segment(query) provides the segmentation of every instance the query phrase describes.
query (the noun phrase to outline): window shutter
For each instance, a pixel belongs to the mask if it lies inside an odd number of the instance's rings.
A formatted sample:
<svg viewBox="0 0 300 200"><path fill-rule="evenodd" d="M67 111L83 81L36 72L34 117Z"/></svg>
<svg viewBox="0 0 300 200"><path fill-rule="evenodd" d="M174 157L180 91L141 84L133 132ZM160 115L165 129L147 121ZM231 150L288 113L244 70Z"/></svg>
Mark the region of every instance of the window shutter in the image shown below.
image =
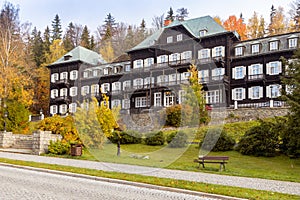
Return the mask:
<svg viewBox="0 0 300 200"><path fill-rule="evenodd" d="M242 88L242 100L245 99L245 88Z"/></svg>
<svg viewBox="0 0 300 200"><path fill-rule="evenodd" d="M144 65L143 59L140 59L141 65L142 68Z"/></svg>
<svg viewBox="0 0 300 200"><path fill-rule="evenodd" d="M232 79L233 79L237 78L235 77L236 73L236 68L232 68Z"/></svg>
<svg viewBox="0 0 300 200"><path fill-rule="evenodd" d="M252 75L252 70L253 72L252 68L253 70L253 65L249 65L251 66L248 66L248 75Z"/></svg>
<svg viewBox="0 0 300 200"><path fill-rule="evenodd" d="M262 74L263 74L263 64L259 64L259 73Z"/></svg>
<svg viewBox="0 0 300 200"><path fill-rule="evenodd" d="M212 75L212 76L216 76L216 72L217 68L216 68L211 71Z"/></svg>
<svg viewBox="0 0 300 200"><path fill-rule="evenodd" d="M281 73L282 73L282 62L280 61L278 61L278 72Z"/></svg>
<svg viewBox="0 0 300 200"><path fill-rule="evenodd" d="M137 61L136 59L133 63L133 68L136 68L137 66Z"/></svg>
<svg viewBox="0 0 300 200"><path fill-rule="evenodd" d="M259 87L259 97L262 98L263 98L263 87Z"/></svg>
<svg viewBox="0 0 300 200"><path fill-rule="evenodd" d="M186 59L186 57L185 52L182 52L181 54L181 58L182 60Z"/></svg>
<svg viewBox="0 0 300 200"><path fill-rule="evenodd" d="M267 86L266 89L266 95L269 99L271 96L271 91L270 86Z"/></svg>
<svg viewBox="0 0 300 200"><path fill-rule="evenodd" d="M116 82L115 82L113 83L112 84L112 90L116 90Z"/></svg>
<svg viewBox="0 0 300 200"><path fill-rule="evenodd" d="M269 76L270 74L270 63L267 63L266 66L266 72Z"/></svg>
<svg viewBox="0 0 300 200"><path fill-rule="evenodd" d="M253 98L253 88L248 88L248 98L251 99Z"/></svg>
<svg viewBox="0 0 300 200"><path fill-rule="evenodd" d="M209 77L209 70L204 70L204 73L205 77Z"/></svg>
<svg viewBox="0 0 300 200"><path fill-rule="evenodd" d="M223 46L221 47L222 51L222 57L225 57L225 47Z"/></svg>
<svg viewBox="0 0 300 200"><path fill-rule="evenodd" d="M212 57L211 56L211 49L207 49L208 53L208 58Z"/></svg>
<svg viewBox="0 0 300 200"><path fill-rule="evenodd" d="M202 50L199 50L198 53L198 59L202 59L202 53L201 55Z"/></svg>
<svg viewBox="0 0 300 200"><path fill-rule="evenodd" d="M243 71L243 77L247 76L246 75L246 67L244 66L242 67Z"/></svg>
<svg viewBox="0 0 300 200"><path fill-rule="evenodd" d="M236 100L236 90L234 89L232 89L232 100Z"/></svg>
<svg viewBox="0 0 300 200"><path fill-rule="evenodd" d="M170 54L169 57L169 61L172 62L173 60L173 54Z"/></svg>
<svg viewBox="0 0 300 200"><path fill-rule="evenodd" d="M216 57L216 49L214 47L212 50L212 57Z"/></svg>

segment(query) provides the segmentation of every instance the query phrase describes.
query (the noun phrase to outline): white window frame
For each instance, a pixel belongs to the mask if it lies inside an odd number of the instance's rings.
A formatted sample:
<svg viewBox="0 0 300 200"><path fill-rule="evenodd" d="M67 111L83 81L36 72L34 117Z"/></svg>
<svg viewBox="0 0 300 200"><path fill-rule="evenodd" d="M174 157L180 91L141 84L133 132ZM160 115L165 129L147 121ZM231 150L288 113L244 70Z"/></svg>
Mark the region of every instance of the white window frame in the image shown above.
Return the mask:
<svg viewBox="0 0 300 200"><path fill-rule="evenodd" d="M52 114L53 115L58 113L58 106L56 105L51 105L50 108L50 114Z"/></svg>
<svg viewBox="0 0 300 200"><path fill-rule="evenodd" d="M202 49L198 51L198 59L206 59L211 58L211 54L210 56L211 50L209 49Z"/></svg>
<svg viewBox="0 0 300 200"><path fill-rule="evenodd" d="M102 93L106 93L110 91L110 84L108 83L105 83L101 84L101 91Z"/></svg>
<svg viewBox="0 0 300 200"><path fill-rule="evenodd" d="M141 59L137 59L139 60L135 60L133 63L133 68L135 69L144 67L143 66L143 60Z"/></svg>
<svg viewBox="0 0 300 200"><path fill-rule="evenodd" d="M144 67L151 67L154 63L154 58L146 58L144 61Z"/></svg>
<svg viewBox="0 0 300 200"><path fill-rule="evenodd" d="M233 68L232 69L232 78L235 79L244 79L244 78L246 74L246 67L244 66L238 66Z"/></svg>
<svg viewBox="0 0 300 200"><path fill-rule="evenodd" d="M77 80L78 78L78 70L74 70L70 71L70 80Z"/></svg>
<svg viewBox="0 0 300 200"><path fill-rule="evenodd" d="M112 91L121 91L121 82L113 82L112 85Z"/></svg>
<svg viewBox="0 0 300 200"><path fill-rule="evenodd" d="M67 104L63 104L59 105L59 112L60 114L64 114L68 112L68 108Z"/></svg>
<svg viewBox="0 0 300 200"><path fill-rule="evenodd" d="M97 96L95 95L99 94L99 85L97 84L92 84L91 87L91 92L92 96Z"/></svg>
<svg viewBox="0 0 300 200"><path fill-rule="evenodd" d="M162 93L160 92L156 92L158 93L154 93L154 107L161 107L162 105Z"/></svg>
<svg viewBox="0 0 300 200"><path fill-rule="evenodd" d="M254 54L261 52L260 51L260 44L258 43L256 44L252 44L251 47L251 53Z"/></svg>
<svg viewBox="0 0 300 200"><path fill-rule="evenodd" d="M125 72L130 72L131 70L131 65L127 65L129 64L125 65Z"/></svg>
<svg viewBox="0 0 300 200"><path fill-rule="evenodd" d="M183 35L182 34L178 34L177 37L177 42L180 41L184 40L183 39Z"/></svg>
<svg viewBox="0 0 300 200"><path fill-rule="evenodd" d="M60 75L60 80L67 80L68 78L68 72L61 72Z"/></svg>
<svg viewBox="0 0 300 200"><path fill-rule="evenodd" d="M205 94L206 103L209 104L213 104L220 103L221 101L221 99L220 90L208 90L210 91L206 91Z"/></svg>
<svg viewBox="0 0 300 200"><path fill-rule="evenodd" d="M75 85L74 87L71 87L70 90L70 96L72 97L77 96L77 93L78 89Z"/></svg>
<svg viewBox="0 0 300 200"><path fill-rule="evenodd" d="M199 83L204 83L209 82L209 70L199 70L198 73L198 77Z"/></svg>
<svg viewBox="0 0 300 200"><path fill-rule="evenodd" d="M89 71L85 70L84 72L83 70L83 78L88 78L89 76Z"/></svg>
<svg viewBox="0 0 300 200"><path fill-rule="evenodd" d="M266 87L267 92L265 93L267 93L267 97L270 98L277 98L281 96L281 90L282 86L278 84L272 84L274 85L270 85Z"/></svg>
<svg viewBox="0 0 300 200"><path fill-rule="evenodd" d="M113 108L120 106L121 106L121 100L119 99L113 99L111 105L112 105L112 109Z"/></svg>
<svg viewBox="0 0 300 200"><path fill-rule="evenodd" d="M272 75L280 75L278 74L282 73L282 65L281 61L275 61L267 63L267 67L266 65L267 70L267 74Z"/></svg>
<svg viewBox="0 0 300 200"><path fill-rule="evenodd" d="M186 95L186 91L184 90L179 90L178 93L178 103L181 104L186 100L186 96L184 95Z"/></svg>
<svg viewBox="0 0 300 200"><path fill-rule="evenodd" d="M224 73L225 75L225 69L223 68L216 68L212 70L212 80L222 80L223 78Z"/></svg>
<svg viewBox="0 0 300 200"><path fill-rule="evenodd" d="M243 47L235 47L235 56L242 56L243 54Z"/></svg>
<svg viewBox="0 0 300 200"><path fill-rule="evenodd" d="M143 86L143 79L141 78L137 78L133 80L133 87L136 88L142 88Z"/></svg>
<svg viewBox="0 0 300 200"><path fill-rule="evenodd" d="M279 49L279 41L277 40L275 41L273 41L269 42L269 49L270 51L274 51Z"/></svg>
<svg viewBox="0 0 300 200"><path fill-rule="evenodd" d="M147 107L148 106L148 102L147 97L136 97L135 100L135 106L136 108L143 107Z"/></svg>
<svg viewBox="0 0 300 200"><path fill-rule="evenodd" d="M225 55L225 47L223 46L217 46L213 48L212 51L212 57L224 57Z"/></svg>
<svg viewBox="0 0 300 200"><path fill-rule="evenodd" d="M127 81L123 81L123 91L125 91L131 89L131 80L125 80Z"/></svg>
<svg viewBox="0 0 300 200"><path fill-rule="evenodd" d="M174 93L170 92L164 92L164 107L169 107L175 105L175 97Z"/></svg>
<svg viewBox="0 0 300 200"><path fill-rule="evenodd" d="M167 43L173 43L173 36L168 36L167 39Z"/></svg>
<svg viewBox="0 0 300 200"><path fill-rule="evenodd" d="M51 91L51 95L50 95L53 100L55 98L58 97L58 89L52 89Z"/></svg>
<svg viewBox="0 0 300 200"><path fill-rule="evenodd" d="M54 83L59 80L59 74L58 73L54 73L52 74L51 75L51 82Z"/></svg>
<svg viewBox="0 0 300 200"><path fill-rule="evenodd" d="M88 85L84 85L86 86L82 86L81 89L81 95L84 96L89 94L90 93L89 89L90 91L90 86Z"/></svg>
<svg viewBox="0 0 300 200"><path fill-rule="evenodd" d="M239 101L240 100L244 100L245 98L245 88L235 88L233 89L232 90L232 100L235 100Z"/></svg>
<svg viewBox="0 0 300 200"><path fill-rule="evenodd" d="M130 99L123 99L122 102L122 109L130 109Z"/></svg>
<svg viewBox="0 0 300 200"><path fill-rule="evenodd" d="M199 31L199 36L202 37L203 37L207 34L207 30L205 29Z"/></svg>
<svg viewBox="0 0 300 200"><path fill-rule="evenodd" d="M261 86L255 86L248 88L248 98L251 99L259 99L263 97L263 87Z"/></svg>
<svg viewBox="0 0 300 200"><path fill-rule="evenodd" d="M66 88L61 88L60 91L60 97L64 97L68 96L68 89Z"/></svg>
<svg viewBox="0 0 300 200"><path fill-rule="evenodd" d="M75 113L77 109L77 103L72 103L70 104L69 105L69 112L71 113Z"/></svg>
<svg viewBox="0 0 300 200"><path fill-rule="evenodd" d="M288 40L289 48L297 48L298 44L298 38L294 37L296 38L289 38Z"/></svg>
<svg viewBox="0 0 300 200"><path fill-rule="evenodd" d="M185 51L181 53L181 60L187 60L192 59L192 51Z"/></svg>

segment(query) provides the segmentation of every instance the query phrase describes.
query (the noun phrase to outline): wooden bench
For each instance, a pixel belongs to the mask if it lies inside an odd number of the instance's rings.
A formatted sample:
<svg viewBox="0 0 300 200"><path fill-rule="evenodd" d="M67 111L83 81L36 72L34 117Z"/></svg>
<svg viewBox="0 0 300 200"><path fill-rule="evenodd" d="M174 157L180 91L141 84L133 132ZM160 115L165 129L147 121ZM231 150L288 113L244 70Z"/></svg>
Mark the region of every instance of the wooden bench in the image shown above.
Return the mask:
<svg viewBox="0 0 300 200"><path fill-rule="evenodd" d="M229 159L229 157L227 156L199 156L199 158L194 160L194 162L199 163L199 169L201 164L204 169L205 167L204 163L213 163L220 164L220 171L222 171L222 167L225 171L225 164L227 164Z"/></svg>

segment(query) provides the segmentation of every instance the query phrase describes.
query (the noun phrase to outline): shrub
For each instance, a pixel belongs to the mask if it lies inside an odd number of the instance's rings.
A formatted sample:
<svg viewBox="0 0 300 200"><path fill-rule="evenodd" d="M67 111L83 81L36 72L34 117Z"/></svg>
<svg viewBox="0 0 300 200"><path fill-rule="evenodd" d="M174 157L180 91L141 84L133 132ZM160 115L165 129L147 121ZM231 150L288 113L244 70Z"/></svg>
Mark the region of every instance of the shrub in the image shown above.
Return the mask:
<svg viewBox="0 0 300 200"><path fill-rule="evenodd" d="M257 126L253 127L247 131L238 144L236 150L245 155L264 156L268 157L273 156L275 156L276 150L278 150L279 144L279 134L277 129L274 123L270 121L261 121L261 124Z"/></svg>
<svg viewBox="0 0 300 200"><path fill-rule="evenodd" d="M185 146L187 141L188 136L182 131L175 131L168 135L166 140L169 145L169 147L176 148L181 148Z"/></svg>
<svg viewBox="0 0 300 200"><path fill-rule="evenodd" d="M165 138L162 131L157 132L159 133L153 134L151 135L153 136L147 137L145 139L145 143L148 145L155 146L159 145L163 145L165 141Z"/></svg>
<svg viewBox="0 0 300 200"><path fill-rule="evenodd" d="M216 128L214 129L209 129L207 133L205 133L203 138L199 145L201 149L209 151L226 151L233 150L235 144L235 140L230 136L227 134L225 130L221 130L221 129Z"/></svg>
<svg viewBox="0 0 300 200"><path fill-rule="evenodd" d="M70 145L69 143L65 143L60 141L55 141L57 142L50 141L50 145L48 147L48 153L49 153L57 155L61 155L68 154L70 151Z"/></svg>
<svg viewBox="0 0 300 200"><path fill-rule="evenodd" d="M191 118L192 109L191 108L189 105L184 104L182 105L179 104L169 107L166 108L166 125L176 127L185 126L190 124Z"/></svg>
<svg viewBox="0 0 300 200"><path fill-rule="evenodd" d="M120 137L120 143L123 144L136 144L141 143L142 137L142 135L134 131L129 131L123 132L125 131L120 132L114 131L112 135L108 138L112 143L117 143Z"/></svg>

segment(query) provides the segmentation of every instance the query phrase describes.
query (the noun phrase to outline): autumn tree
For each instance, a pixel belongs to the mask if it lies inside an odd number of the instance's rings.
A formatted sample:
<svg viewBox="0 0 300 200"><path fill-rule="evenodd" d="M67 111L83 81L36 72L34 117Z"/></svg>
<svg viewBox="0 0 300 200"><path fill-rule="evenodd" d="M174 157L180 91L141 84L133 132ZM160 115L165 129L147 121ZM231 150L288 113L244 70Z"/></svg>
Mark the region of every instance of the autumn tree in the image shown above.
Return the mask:
<svg viewBox="0 0 300 200"><path fill-rule="evenodd" d="M56 14L54 20L53 19L51 26L52 24L52 31L51 29L52 35L52 41L56 40L60 39L58 40L62 39L62 34L61 21L58 15L59 14Z"/></svg>
<svg viewBox="0 0 300 200"><path fill-rule="evenodd" d="M226 30L231 31L237 31L241 38L241 40L246 40L247 38L247 29L246 25L243 21L243 19L241 15L239 19L234 15L231 16L230 15L228 19L224 21L223 25Z"/></svg>
<svg viewBox="0 0 300 200"><path fill-rule="evenodd" d="M253 15L249 20L249 21L247 25L247 34L249 38L249 39L253 39L260 38L264 37L265 33L265 22L263 16L262 16L259 18L257 13L255 11Z"/></svg>
<svg viewBox="0 0 300 200"><path fill-rule="evenodd" d="M291 17L290 23L289 27L291 28L290 31L299 31L300 29L300 0L296 0L290 4L291 9L290 9L289 13Z"/></svg>
<svg viewBox="0 0 300 200"><path fill-rule="evenodd" d="M268 27L268 34L271 35L276 35L281 34L286 32L286 28L285 21L284 11L283 7L278 7L278 9L275 9L273 5L271 8L270 21L270 23Z"/></svg>
<svg viewBox="0 0 300 200"><path fill-rule="evenodd" d="M114 53L114 49L113 49L111 40L107 40L103 42L102 43L102 44L100 48L100 53L105 61L110 62L112 62L113 61L115 57Z"/></svg>
<svg viewBox="0 0 300 200"><path fill-rule="evenodd" d="M64 55L66 52L64 48L63 43L61 40L57 39L58 40L54 40L52 44L50 46L49 53L46 53L45 58L46 61L45 62L43 65L44 66L46 66L54 62Z"/></svg>
<svg viewBox="0 0 300 200"><path fill-rule="evenodd" d="M220 25L223 26L223 24L222 19L218 16L216 16L212 18Z"/></svg>

